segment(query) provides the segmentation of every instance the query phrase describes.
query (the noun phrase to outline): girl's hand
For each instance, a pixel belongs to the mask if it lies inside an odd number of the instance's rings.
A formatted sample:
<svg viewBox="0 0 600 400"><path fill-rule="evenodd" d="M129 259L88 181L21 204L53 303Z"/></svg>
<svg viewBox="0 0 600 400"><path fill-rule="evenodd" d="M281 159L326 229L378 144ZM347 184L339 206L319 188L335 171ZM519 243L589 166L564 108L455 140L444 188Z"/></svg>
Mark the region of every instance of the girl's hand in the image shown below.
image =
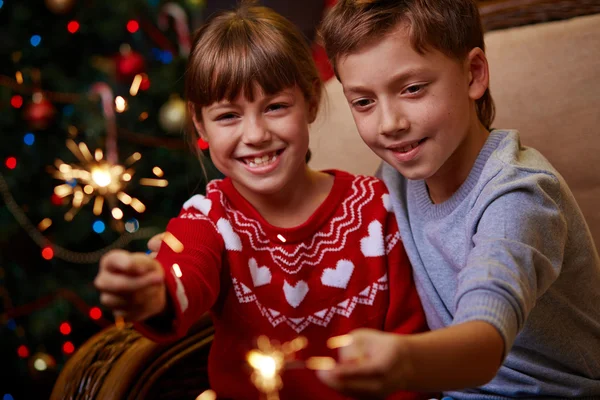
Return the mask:
<svg viewBox="0 0 600 400"><path fill-rule="evenodd" d="M114 250L101 257L99 271L94 281L94 285L100 292L100 303L113 310L113 312L131 321L140 321L162 313L166 308L166 287L164 281L164 272L159 262L149 255L141 253L132 253L121 250Z"/></svg>
<svg viewBox="0 0 600 400"><path fill-rule="evenodd" d="M349 334L349 345L339 348L339 360L337 366L331 370L319 371L318 376L327 385L349 396L363 398L383 398L399 390L404 389L407 375L410 371L410 364L408 360L407 348L400 334L388 333L370 329L358 329Z"/></svg>
<svg viewBox="0 0 600 400"><path fill-rule="evenodd" d="M155 258L160 248L162 242L165 235L165 231L161 233L157 234L150 239L147 244L148 248L151 252L149 255L154 258Z"/></svg>

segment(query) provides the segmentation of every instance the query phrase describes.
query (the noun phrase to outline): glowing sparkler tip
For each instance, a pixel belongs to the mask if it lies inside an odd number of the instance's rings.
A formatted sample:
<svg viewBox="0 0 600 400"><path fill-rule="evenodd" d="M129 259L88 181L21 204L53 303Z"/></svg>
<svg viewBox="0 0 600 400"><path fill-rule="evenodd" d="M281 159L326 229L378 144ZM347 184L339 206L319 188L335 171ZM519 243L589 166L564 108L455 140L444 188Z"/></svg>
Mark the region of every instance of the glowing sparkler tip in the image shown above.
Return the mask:
<svg viewBox="0 0 600 400"><path fill-rule="evenodd" d="M111 173L107 170L96 167L97 168L92 168L91 175L93 181L100 187L106 187L110 185L112 181Z"/></svg>
<svg viewBox="0 0 600 400"><path fill-rule="evenodd" d="M206 390L198 396L195 400L215 400L218 398L217 397L216 393L212 390Z"/></svg>
<svg viewBox="0 0 600 400"><path fill-rule="evenodd" d="M327 347L331 349L337 349L335 348L345 347L351 344L352 342L352 337L349 335L342 335L338 336L332 337L327 340Z"/></svg>

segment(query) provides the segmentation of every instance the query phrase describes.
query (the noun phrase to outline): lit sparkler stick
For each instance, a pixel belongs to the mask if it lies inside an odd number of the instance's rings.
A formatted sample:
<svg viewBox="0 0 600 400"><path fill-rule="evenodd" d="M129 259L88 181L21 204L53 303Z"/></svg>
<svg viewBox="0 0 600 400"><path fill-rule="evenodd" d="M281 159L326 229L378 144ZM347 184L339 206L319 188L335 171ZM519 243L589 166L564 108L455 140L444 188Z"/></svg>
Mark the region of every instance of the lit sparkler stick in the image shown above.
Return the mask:
<svg viewBox="0 0 600 400"><path fill-rule="evenodd" d="M172 233L168 232L165 232L162 241L168 245L175 253L180 253L183 251L184 247L181 241L175 237Z"/></svg>

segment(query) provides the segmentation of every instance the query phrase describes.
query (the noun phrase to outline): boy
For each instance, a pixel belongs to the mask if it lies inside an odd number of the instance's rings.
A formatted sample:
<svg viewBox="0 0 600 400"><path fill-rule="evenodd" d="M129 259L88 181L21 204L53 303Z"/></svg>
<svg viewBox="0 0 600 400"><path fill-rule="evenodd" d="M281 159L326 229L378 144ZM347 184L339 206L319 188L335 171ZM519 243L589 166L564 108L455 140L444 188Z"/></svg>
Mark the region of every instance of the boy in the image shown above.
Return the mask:
<svg viewBox="0 0 600 400"><path fill-rule="evenodd" d="M384 162L378 173L387 184L431 332L403 336L363 329L350 334L351 344L341 349L338 368L321 374L322 381L349 395L384 395L400 389L442 391L456 399L543 398L567 397L600 398L600 260L585 221L565 181L537 151L521 146L518 131L491 129L495 108L488 88L489 81L483 34L477 7L472 0L342 0L328 12L322 27L324 44L346 96L361 138Z"/></svg>

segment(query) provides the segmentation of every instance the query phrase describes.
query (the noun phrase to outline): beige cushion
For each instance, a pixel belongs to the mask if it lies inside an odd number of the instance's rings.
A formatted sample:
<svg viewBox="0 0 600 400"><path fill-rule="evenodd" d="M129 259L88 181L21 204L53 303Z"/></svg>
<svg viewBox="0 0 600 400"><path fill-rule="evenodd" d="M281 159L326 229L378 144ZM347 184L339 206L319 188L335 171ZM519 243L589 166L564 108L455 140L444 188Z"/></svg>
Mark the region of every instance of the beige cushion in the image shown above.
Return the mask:
<svg viewBox="0 0 600 400"><path fill-rule="evenodd" d="M523 143L537 149L549 159L567 181L585 215L597 245L600 249L600 14L572 19L487 33L486 40L491 79L490 87L497 106L497 116L493 127L520 129Z"/></svg>
<svg viewBox="0 0 600 400"><path fill-rule="evenodd" d="M490 87L497 106L497 117L493 125L498 128L520 129L524 144L537 148L551 161L568 182L588 221L597 244L600 248L600 120L600 14L563 21L552 22L486 33L487 54L489 59L491 79ZM327 82L325 103L317 120L312 126L311 147L313 152L312 167L317 169L336 168L363 174L373 174L380 161L360 139L338 80L332 79Z"/></svg>

